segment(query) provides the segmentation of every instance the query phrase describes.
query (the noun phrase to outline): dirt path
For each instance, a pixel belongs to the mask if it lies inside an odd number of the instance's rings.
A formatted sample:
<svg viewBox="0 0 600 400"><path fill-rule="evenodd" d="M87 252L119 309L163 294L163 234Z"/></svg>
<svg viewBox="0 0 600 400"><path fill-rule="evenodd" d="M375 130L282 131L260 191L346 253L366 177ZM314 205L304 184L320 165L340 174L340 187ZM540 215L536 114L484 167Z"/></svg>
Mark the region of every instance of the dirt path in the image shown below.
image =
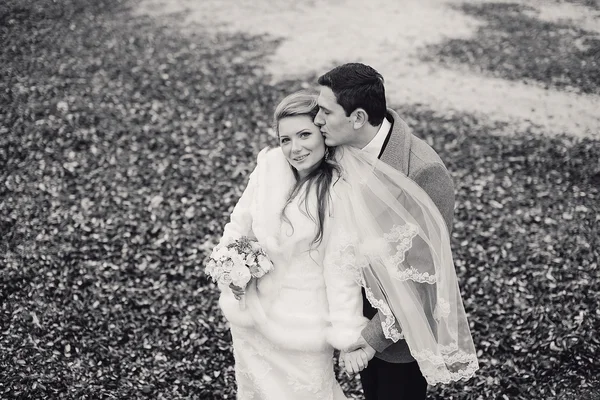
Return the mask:
<svg viewBox="0 0 600 400"><path fill-rule="evenodd" d="M523 83L488 77L420 61L417 54L425 45L439 43L449 38L471 37L482 22L448 7L463 1L455 0L329 0L314 1L278 0L274 2L263 0L142 0L138 12L160 17L171 13L184 11L191 29L198 25L228 32L246 32L252 34L267 34L283 40L266 67L275 80L302 77L311 72L322 73L338 63L358 61L371 65L385 76L389 100L393 104L423 104L439 113L466 112L496 121L509 123L503 133L513 133L528 125L540 127L535 131L550 134L568 133L579 137L600 135L600 96L579 94L545 88L535 83ZM533 7L536 18L549 21L559 21L600 34L600 13L572 3L554 3L538 1L512 0Z"/></svg>

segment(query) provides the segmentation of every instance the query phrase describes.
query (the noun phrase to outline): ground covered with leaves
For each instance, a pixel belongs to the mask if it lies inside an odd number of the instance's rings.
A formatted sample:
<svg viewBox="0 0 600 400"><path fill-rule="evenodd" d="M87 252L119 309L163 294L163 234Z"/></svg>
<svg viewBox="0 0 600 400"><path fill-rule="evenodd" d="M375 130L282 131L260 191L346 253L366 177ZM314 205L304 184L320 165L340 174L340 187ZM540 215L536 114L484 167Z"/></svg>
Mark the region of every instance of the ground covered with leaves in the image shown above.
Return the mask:
<svg viewBox="0 0 600 400"><path fill-rule="evenodd" d="M128 16L129 2L114 0L9 0L0 4L0 255L0 398L7 399L230 399L235 397L232 351L227 325L218 308L216 287L204 276L202 261L218 237L255 164L255 156L270 140L267 134L272 107L287 93L314 82L297 80L272 85L261 65L278 43L269 38L207 33L184 35L172 24ZM600 351L600 320L599 235L600 141L548 138L520 131L511 136L494 136L499 127L470 115L438 115L428 109L397 105L415 133L429 141L444 159L456 182L457 208L452 240L457 270L481 365L479 374L467 382L430 389L432 399L592 399L599 395L596 364ZM360 384L339 374L347 394L360 399Z"/></svg>

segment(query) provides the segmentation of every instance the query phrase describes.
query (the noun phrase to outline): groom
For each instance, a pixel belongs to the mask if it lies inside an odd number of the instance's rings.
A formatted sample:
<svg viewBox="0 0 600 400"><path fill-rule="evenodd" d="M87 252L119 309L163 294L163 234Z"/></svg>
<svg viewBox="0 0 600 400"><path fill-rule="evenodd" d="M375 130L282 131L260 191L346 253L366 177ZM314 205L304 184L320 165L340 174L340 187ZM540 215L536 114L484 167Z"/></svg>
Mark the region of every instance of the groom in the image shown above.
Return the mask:
<svg viewBox="0 0 600 400"><path fill-rule="evenodd" d="M454 189L452 179L438 154L426 143L412 134L408 126L395 111L387 108L383 78L377 71L366 65L358 63L349 63L337 67L318 78L320 93L318 100L319 111L314 120L315 125L319 126L328 146L349 145L375 156L405 174L419 185L431 198L443 216L448 228L452 227L454 204ZM369 360L368 366L361 372L361 380L366 400L420 400L426 398L427 384L404 339L395 343L385 338L381 324L381 315L369 304L363 289L363 313L370 321L352 348L364 352Z"/></svg>

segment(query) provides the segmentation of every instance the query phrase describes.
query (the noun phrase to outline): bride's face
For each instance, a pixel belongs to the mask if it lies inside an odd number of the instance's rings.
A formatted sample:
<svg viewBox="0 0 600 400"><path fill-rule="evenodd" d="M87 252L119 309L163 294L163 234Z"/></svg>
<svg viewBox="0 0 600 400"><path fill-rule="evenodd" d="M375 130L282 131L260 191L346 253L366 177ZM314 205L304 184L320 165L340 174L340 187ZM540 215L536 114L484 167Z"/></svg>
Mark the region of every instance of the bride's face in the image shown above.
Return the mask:
<svg viewBox="0 0 600 400"><path fill-rule="evenodd" d="M286 117L280 120L278 126L280 145L287 160L298 172L301 178L307 176L312 170L318 166L320 162L324 157L326 148L324 140L319 129L313 122L310 116L306 115Z"/></svg>

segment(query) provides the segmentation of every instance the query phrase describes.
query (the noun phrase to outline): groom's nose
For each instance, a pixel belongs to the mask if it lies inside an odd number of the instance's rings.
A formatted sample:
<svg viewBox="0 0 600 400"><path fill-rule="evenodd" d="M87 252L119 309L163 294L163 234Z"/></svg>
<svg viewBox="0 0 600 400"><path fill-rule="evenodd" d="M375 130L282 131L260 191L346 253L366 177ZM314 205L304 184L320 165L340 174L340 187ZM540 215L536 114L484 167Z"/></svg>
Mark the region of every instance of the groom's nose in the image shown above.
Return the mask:
<svg viewBox="0 0 600 400"><path fill-rule="evenodd" d="M321 116L321 111L319 111L315 117L313 123L314 121L314 124L320 127L324 125L324 121L322 117Z"/></svg>

